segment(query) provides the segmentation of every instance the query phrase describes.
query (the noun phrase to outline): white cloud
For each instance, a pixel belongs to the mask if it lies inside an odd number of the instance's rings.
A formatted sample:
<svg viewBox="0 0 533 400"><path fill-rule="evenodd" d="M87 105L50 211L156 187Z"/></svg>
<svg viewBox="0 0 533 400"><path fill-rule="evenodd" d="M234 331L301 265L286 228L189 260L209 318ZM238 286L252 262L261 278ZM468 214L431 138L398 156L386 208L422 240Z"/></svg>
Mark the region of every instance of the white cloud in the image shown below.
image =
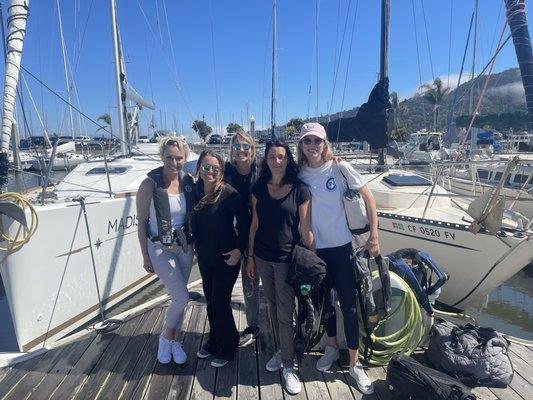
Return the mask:
<svg viewBox="0 0 533 400"><path fill-rule="evenodd" d="M525 93L522 82L516 82L494 87L489 89L488 92L489 93L500 96L506 98L513 98L520 97L525 99Z"/></svg>
<svg viewBox="0 0 533 400"><path fill-rule="evenodd" d="M456 88L459 80L459 74L452 74L448 75L443 75L438 77L443 83L444 87L450 87L452 90ZM399 93L400 101L412 97L417 93L420 93L420 86L412 89L404 93ZM461 77L461 84L462 84L470 80L472 75L469 73L463 73ZM421 85L427 84L432 86L433 80L427 80Z"/></svg>

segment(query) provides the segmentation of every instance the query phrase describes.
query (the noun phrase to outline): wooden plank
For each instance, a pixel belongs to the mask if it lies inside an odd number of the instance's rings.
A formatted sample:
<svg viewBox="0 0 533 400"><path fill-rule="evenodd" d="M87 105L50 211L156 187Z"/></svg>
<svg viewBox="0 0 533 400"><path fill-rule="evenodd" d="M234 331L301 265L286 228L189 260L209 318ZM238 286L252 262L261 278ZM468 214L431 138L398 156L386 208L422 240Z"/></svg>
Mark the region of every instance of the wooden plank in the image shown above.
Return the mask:
<svg viewBox="0 0 533 400"><path fill-rule="evenodd" d="M338 363L334 363L331 368L327 371L323 373L324 380L328 389L331 398L335 400L346 399L354 399L358 400L362 399L362 394L358 391L356 389L352 389L346 380L346 379L339 364ZM322 356L321 352L318 356Z"/></svg>
<svg viewBox="0 0 533 400"><path fill-rule="evenodd" d="M196 371L191 390L190 400L198 400L211 399L213 396L216 378L217 368L212 367L210 363L213 358L209 357L205 359L197 359ZM200 348L207 340L210 329L209 324L206 320L204 331Z"/></svg>
<svg viewBox="0 0 533 400"><path fill-rule="evenodd" d="M171 383L167 398L169 400L188 400L192 389L197 364L197 360L196 352L201 348L202 337L206 323L206 306L193 306L189 326L184 338L183 348L188 356L188 361L186 364L177 366L175 372L173 379Z"/></svg>
<svg viewBox="0 0 533 400"><path fill-rule="evenodd" d="M281 384L281 377L280 372L268 372L265 367L269 359L274 355L277 350L273 333L273 329L270 320L267 316L267 309L266 302L261 302L260 307L260 317L259 321L261 333L256 341L258 349L258 367L260 398L270 400L284 398L284 391Z"/></svg>
<svg viewBox="0 0 533 400"><path fill-rule="evenodd" d="M47 398L53 393L60 384L68 375L91 344L98 337L94 332L93 334L83 337L72 343L64 345L65 351L60 359L48 373L40 383L33 388L31 393L28 398L32 400L38 399Z"/></svg>
<svg viewBox="0 0 533 400"><path fill-rule="evenodd" d="M318 356L309 354L304 356L299 368L299 375L305 388L300 394L304 396L306 395L309 399L326 400L330 400L330 396L322 373L315 369Z"/></svg>
<svg viewBox="0 0 533 400"><path fill-rule="evenodd" d="M530 399L532 397L532 388L531 384L527 381L520 375L515 373L513 377L512 381L509 386L516 392L525 399Z"/></svg>
<svg viewBox="0 0 533 400"><path fill-rule="evenodd" d="M237 391L239 400L255 400L259 398L259 392L257 349L256 341L255 340L247 346L239 348L238 358L239 356L238 365L238 387ZM240 312L240 321L241 327L244 327L246 319L245 314L245 306L242 304Z"/></svg>
<svg viewBox="0 0 533 400"><path fill-rule="evenodd" d="M148 390L144 398L148 400L155 399L159 400L167 396L173 379L175 369L177 364L172 360L167 364L162 364L158 362L156 363L149 385ZM179 340L183 341L184 333L188 327L191 315L192 307L186 307L183 317Z"/></svg>
<svg viewBox="0 0 533 400"><path fill-rule="evenodd" d="M142 322L145 315L142 314L123 323L123 328L119 331L89 374L83 385L75 396L79 399L92 399L96 398L101 389L104 387L112 369L119 359L131 337Z"/></svg>
<svg viewBox="0 0 533 400"><path fill-rule="evenodd" d="M499 399L504 400L524 400L524 398L514 391L511 387L508 387L504 389L496 388L490 388L490 391L498 397ZM530 398L529 396L526 400Z"/></svg>
<svg viewBox="0 0 533 400"><path fill-rule="evenodd" d="M58 399L60 400L73 398L79 389L88 377L89 374L93 369L106 349L113 339L125 329L124 324L114 331L107 333L98 334L70 372L60 384L50 397L50 399Z"/></svg>
<svg viewBox="0 0 533 400"><path fill-rule="evenodd" d="M0 383L0 394L1 398L14 398L18 400L22 397L26 397L33 387L30 385L40 382L44 375L49 372L60 357L65 348L61 347L50 350L35 358L13 365L11 369ZM11 396L15 390L18 397Z"/></svg>
<svg viewBox="0 0 533 400"><path fill-rule="evenodd" d="M128 400L133 399L139 399L143 397L147 383L148 383L156 362L159 336L161 330L163 326L167 307L163 305L154 326L150 336L147 342L139 356L135 365L129 377L125 378L126 384L121 393L119 398Z"/></svg>
<svg viewBox="0 0 533 400"><path fill-rule="evenodd" d="M513 342L509 348L511 352L518 356L524 361L528 364L533 367L533 351L527 347Z"/></svg>
<svg viewBox="0 0 533 400"><path fill-rule="evenodd" d="M102 389L98 395L98 399L113 400L119 398L125 384L132 373L143 350L151 336L151 333L162 311L162 307L156 307L147 311L140 325L135 333L135 336L130 339L125 348L118 361L112 369Z"/></svg>
<svg viewBox="0 0 533 400"><path fill-rule="evenodd" d="M523 377L527 381L528 381L530 385L533 385L533 367L525 361L519 356L512 353L511 356L511 360L514 370L515 374L517 373Z"/></svg>
<svg viewBox="0 0 533 400"><path fill-rule="evenodd" d="M487 388L485 387L475 387L477 388L472 388L472 393L476 395L479 399L488 400L498 400L499 398Z"/></svg>
<svg viewBox="0 0 533 400"><path fill-rule="evenodd" d="M218 369L215 386L214 399L227 399L236 400L237 393L238 371L239 349L236 355L226 366ZM241 321L240 316L241 303L232 303L232 312L236 327L239 332L241 328L240 321Z"/></svg>

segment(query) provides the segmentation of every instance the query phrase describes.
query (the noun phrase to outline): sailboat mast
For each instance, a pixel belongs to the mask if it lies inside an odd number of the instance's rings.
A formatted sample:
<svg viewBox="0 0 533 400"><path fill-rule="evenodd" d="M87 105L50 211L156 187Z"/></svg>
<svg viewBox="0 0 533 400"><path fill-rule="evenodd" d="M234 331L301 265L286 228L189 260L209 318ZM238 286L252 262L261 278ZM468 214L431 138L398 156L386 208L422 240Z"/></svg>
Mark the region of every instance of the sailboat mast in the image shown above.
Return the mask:
<svg viewBox="0 0 533 400"><path fill-rule="evenodd" d="M2 147L0 155L0 191L7 191L8 159L9 146L14 120L15 101L19 76L23 45L26 29L26 24L29 13L29 0L12 0L8 9L8 31L6 47L7 53L5 61L5 70L2 123Z"/></svg>
<svg viewBox="0 0 533 400"><path fill-rule="evenodd" d="M389 39L390 17L390 0L382 0L381 5L381 30L380 53L380 79L388 78L388 61ZM386 148L380 148L378 152L378 165L385 165Z"/></svg>
<svg viewBox="0 0 533 400"><path fill-rule="evenodd" d="M67 96L70 124L72 138L75 139L76 135L74 128L71 100L70 94L71 90L71 86L69 78L69 73L68 73L66 48L64 38L62 22L61 10L59 0L56 0L57 9L60 35L62 52L64 68L66 88L67 92L66 91Z"/></svg>
<svg viewBox="0 0 533 400"><path fill-rule="evenodd" d="M272 82L271 105L271 136L274 140L275 136L276 118L275 114L276 98L275 100L276 92L276 48L277 36L276 5L276 0L273 0L273 25L272 60Z"/></svg>
<svg viewBox="0 0 533 400"><path fill-rule="evenodd" d="M469 108L469 115L472 115L473 111L474 93L474 81L473 81L475 73L476 52L477 42L477 37L478 15L478 0L475 0L474 11L474 26L473 49L472 68L471 75L472 83L470 87Z"/></svg>
<svg viewBox="0 0 533 400"><path fill-rule="evenodd" d="M124 108L125 93L122 82L124 75L122 71L122 67L120 50L118 28L116 13L116 5L115 0L110 0L111 6L112 29L115 64L115 75L117 94L117 107L119 131L121 140L121 154L125 156L129 153L128 148L128 142L126 137L125 122L125 106Z"/></svg>
<svg viewBox="0 0 533 400"><path fill-rule="evenodd" d="M518 63L520 68L523 86L524 86L529 123L529 131L533 132L533 58L531 42L528 27L526 15L526 7L525 0L505 0L506 11L506 15L512 36Z"/></svg>

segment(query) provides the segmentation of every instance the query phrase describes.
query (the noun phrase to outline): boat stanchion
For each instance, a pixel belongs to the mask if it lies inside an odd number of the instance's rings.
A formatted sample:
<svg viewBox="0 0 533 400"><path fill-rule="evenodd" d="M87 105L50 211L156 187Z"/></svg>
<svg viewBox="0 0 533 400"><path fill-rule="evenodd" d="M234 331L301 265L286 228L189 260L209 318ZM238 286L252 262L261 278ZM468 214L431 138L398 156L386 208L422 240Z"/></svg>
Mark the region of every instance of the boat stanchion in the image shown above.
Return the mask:
<svg viewBox="0 0 533 400"><path fill-rule="evenodd" d="M80 203L80 204L84 217L88 240L95 283L98 300L99 309L101 320L100 322L93 325L93 329L100 332L108 332L113 330L117 328L122 324L121 320L114 319L110 319L106 320L104 314L103 306L100 293L99 286L96 269L96 265L94 255L87 214L85 202L85 197L80 196L72 199L74 201Z"/></svg>

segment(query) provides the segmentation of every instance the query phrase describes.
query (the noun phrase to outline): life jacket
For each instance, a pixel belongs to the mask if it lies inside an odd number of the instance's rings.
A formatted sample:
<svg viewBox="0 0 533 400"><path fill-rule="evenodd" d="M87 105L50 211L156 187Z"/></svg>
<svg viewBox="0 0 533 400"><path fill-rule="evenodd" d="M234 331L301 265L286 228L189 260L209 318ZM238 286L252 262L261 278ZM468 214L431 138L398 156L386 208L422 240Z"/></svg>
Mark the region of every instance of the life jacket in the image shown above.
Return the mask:
<svg viewBox="0 0 533 400"><path fill-rule="evenodd" d="M438 289L444 285L449 278L440 268L428 253L411 248L401 249L388 255L389 261L389 268L407 282L408 284L415 293L420 305L429 313L433 312L428 296L434 294ZM412 260L412 265L407 264L406 259ZM437 279L433 284L433 274L435 274Z"/></svg>
<svg viewBox="0 0 533 400"><path fill-rule="evenodd" d="M170 247L177 241L179 242L184 240L187 244L191 244L193 240L191 225L191 214L196 201L194 181L190 174L180 171L180 179L185 197L186 205L186 216L185 223L182 230L173 231L169 198L163 176L163 167L159 167L150 171L147 175L153 183L153 199L156 217L157 219L158 235L154 237L149 237L153 241L158 241L165 246ZM145 231L149 234L149 228Z"/></svg>

